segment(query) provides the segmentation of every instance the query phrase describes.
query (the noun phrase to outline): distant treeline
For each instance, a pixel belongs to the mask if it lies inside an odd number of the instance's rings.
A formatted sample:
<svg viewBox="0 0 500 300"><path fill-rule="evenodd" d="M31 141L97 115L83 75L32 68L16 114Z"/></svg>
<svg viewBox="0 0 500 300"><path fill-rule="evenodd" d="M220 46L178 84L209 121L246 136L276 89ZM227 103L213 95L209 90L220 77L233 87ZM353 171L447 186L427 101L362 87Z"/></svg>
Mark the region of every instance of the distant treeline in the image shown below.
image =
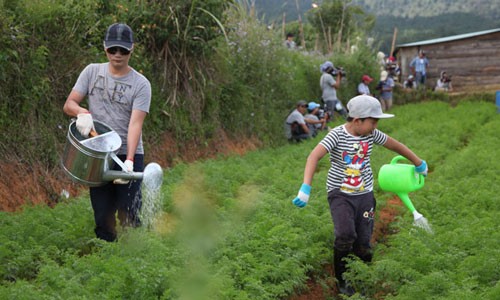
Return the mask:
<svg viewBox="0 0 500 300"><path fill-rule="evenodd" d="M380 50L387 54L390 50L394 31L394 27L398 29L396 44L401 44L461 34L492 29L500 27L500 21L485 18L476 14L468 13L450 13L438 16L428 17L419 17L411 18L397 17L389 15L377 16L376 23L371 35L375 36L380 44Z"/></svg>

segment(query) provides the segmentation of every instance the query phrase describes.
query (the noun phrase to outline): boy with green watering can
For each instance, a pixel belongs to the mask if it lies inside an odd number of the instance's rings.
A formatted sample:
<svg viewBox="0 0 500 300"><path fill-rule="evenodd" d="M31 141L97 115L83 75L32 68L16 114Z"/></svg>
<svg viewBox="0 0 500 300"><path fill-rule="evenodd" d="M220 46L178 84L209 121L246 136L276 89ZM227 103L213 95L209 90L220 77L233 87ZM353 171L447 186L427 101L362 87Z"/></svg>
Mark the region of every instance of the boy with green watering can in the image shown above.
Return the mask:
<svg viewBox="0 0 500 300"><path fill-rule="evenodd" d="M375 208L376 204L373 192L373 174L370 163L370 157L374 144L381 145L405 157L416 166L415 171L426 176L427 172L427 164L406 146L377 129L378 119L391 118L395 115L383 113L380 103L376 98L366 95L361 95L353 98L347 103L348 113L347 122L331 130L319 143L308 156L304 172L303 183L297 196L292 203L298 207L305 207L308 202L313 178L318 162L329 152L331 165L327 176L326 185L328 193L328 200L334 227L334 268L340 294L352 295L356 292L343 277L346 267L345 258L350 254L354 254L367 263L372 259L370 240L373 232Z"/></svg>

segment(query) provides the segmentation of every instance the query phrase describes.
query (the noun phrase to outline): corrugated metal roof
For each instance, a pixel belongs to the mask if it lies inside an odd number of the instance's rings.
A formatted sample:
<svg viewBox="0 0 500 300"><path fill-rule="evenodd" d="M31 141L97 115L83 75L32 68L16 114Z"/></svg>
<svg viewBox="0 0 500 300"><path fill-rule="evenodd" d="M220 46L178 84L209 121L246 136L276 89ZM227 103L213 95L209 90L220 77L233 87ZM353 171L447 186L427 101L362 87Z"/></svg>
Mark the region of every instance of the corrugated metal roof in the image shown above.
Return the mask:
<svg viewBox="0 0 500 300"><path fill-rule="evenodd" d="M469 38L482 35L498 32L500 31L500 28L496 28L498 29L493 29L489 30L474 32L465 34L455 35L446 37L427 40L416 42L404 44L397 45L398 48L425 45L440 43L453 41L463 39Z"/></svg>

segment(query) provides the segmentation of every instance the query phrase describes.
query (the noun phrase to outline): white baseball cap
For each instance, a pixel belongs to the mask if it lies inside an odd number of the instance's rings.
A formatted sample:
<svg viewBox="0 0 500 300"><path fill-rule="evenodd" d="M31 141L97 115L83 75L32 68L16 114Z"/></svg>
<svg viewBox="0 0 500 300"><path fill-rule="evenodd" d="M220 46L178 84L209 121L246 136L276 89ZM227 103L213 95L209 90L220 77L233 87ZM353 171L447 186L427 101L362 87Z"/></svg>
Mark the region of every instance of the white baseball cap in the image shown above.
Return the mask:
<svg viewBox="0 0 500 300"><path fill-rule="evenodd" d="M391 118L395 116L393 114L389 114L383 113L380 102L375 98L371 96L365 95L358 95L360 96L353 97L347 104L348 113L349 117L356 118L374 118L376 119Z"/></svg>
<svg viewBox="0 0 500 300"><path fill-rule="evenodd" d="M384 71L381 72L380 79L381 81L385 81L386 80L388 76L388 72L384 70Z"/></svg>

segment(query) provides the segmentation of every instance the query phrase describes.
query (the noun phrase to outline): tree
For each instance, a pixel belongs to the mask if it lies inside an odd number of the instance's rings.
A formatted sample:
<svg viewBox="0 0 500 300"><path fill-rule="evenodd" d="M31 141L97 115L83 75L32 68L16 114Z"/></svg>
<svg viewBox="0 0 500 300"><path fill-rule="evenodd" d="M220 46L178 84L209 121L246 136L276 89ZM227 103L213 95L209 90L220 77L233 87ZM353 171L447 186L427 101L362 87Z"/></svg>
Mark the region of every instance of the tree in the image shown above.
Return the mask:
<svg viewBox="0 0 500 300"><path fill-rule="evenodd" d="M313 9L309 10L307 14L308 20L316 30L318 36L322 37L321 43L323 51L330 53L334 50L334 45L337 50L341 48L342 43L348 42L354 36L353 33L357 33L373 27L375 19L372 15L366 14L360 6L352 5L352 0L326 0L320 5L313 3Z"/></svg>

